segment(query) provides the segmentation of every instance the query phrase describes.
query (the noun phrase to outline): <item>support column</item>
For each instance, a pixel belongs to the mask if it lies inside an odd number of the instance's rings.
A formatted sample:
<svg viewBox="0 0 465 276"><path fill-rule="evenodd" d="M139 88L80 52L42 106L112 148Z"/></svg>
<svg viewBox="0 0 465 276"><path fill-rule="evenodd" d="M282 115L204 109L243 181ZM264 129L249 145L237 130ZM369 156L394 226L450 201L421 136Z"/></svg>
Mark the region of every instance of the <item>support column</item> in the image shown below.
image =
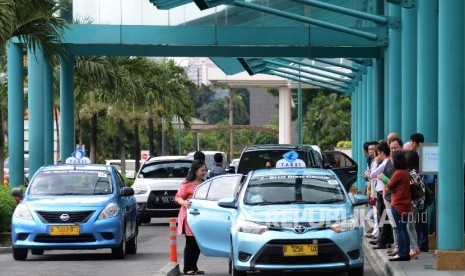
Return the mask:
<svg viewBox="0 0 465 276"><path fill-rule="evenodd" d="M28 136L29 150L29 175L31 178L39 168L44 165L44 63L45 59L43 51L40 47L37 47L33 50L28 50L28 102L29 118L28 122L29 130Z"/></svg>
<svg viewBox="0 0 465 276"><path fill-rule="evenodd" d="M389 81L388 90L388 107L389 111L388 132L396 132L401 134L401 104L402 106L401 97L401 84L402 80L401 75L401 30L389 29L389 46L387 47L389 62L388 83ZM395 4L388 4L389 8L389 16L399 18L401 17L401 8Z"/></svg>
<svg viewBox="0 0 465 276"><path fill-rule="evenodd" d="M464 146L463 142L464 118L463 114L464 104L464 84L463 79L464 59L464 2L460 0L440 0L439 5L439 75L438 83L439 91L439 103L438 107L439 115L439 133L438 137L439 151L438 196L437 200L438 242L437 269L465 269L464 232L464 171L463 154Z"/></svg>
<svg viewBox="0 0 465 276"><path fill-rule="evenodd" d="M23 185L24 181L24 102L23 71L23 61L22 44L9 43L7 51L8 58L7 59L8 85L8 127L9 137L8 141L9 161L9 186L14 187Z"/></svg>
<svg viewBox="0 0 465 276"><path fill-rule="evenodd" d="M357 137L358 135L356 152L357 158L357 164L362 164L363 162L363 139L362 128L363 130L362 123L362 115L363 117L362 108L363 86L363 80L360 80L358 84L357 95L357 126L358 124L357 131ZM358 188L361 192L363 189L363 179L361 178L361 174L359 173L357 177L358 177ZM359 167L362 168L362 166Z"/></svg>
<svg viewBox="0 0 465 276"><path fill-rule="evenodd" d="M367 125L366 130L367 128L367 133L366 135L367 141L371 141L374 139L373 132L373 123L374 119L373 114L374 114L373 101L373 70L372 66L367 66L366 83L366 103L367 101L366 108L367 112L366 115Z"/></svg>
<svg viewBox="0 0 465 276"><path fill-rule="evenodd" d="M279 144L291 144L291 92L290 88L286 86L279 87Z"/></svg>
<svg viewBox="0 0 465 276"><path fill-rule="evenodd" d="M375 140L379 140L384 138L384 124L385 120L384 107L385 83L384 78L384 59L380 59L373 60L374 68L374 77L375 81L373 86L374 88L373 98L374 104L374 136Z"/></svg>
<svg viewBox="0 0 465 276"><path fill-rule="evenodd" d="M60 147L61 145L60 154L60 158L64 161L67 157L71 156L71 154L75 149L75 132L74 121L75 123L74 112L75 107L74 98L74 59L71 55L67 58L62 59L60 71Z"/></svg>
<svg viewBox="0 0 465 276"><path fill-rule="evenodd" d="M48 165L54 163L54 118L53 109L54 105L53 88L53 75L52 68L49 61L46 59L44 63L44 126L44 164Z"/></svg>
<svg viewBox="0 0 465 276"><path fill-rule="evenodd" d="M410 135L417 132L416 122L417 108L416 102L417 98L417 6L415 2L411 8L402 8L401 17L402 26L401 39L401 52L402 60L401 64L402 78L401 103L402 101L401 112L401 127L402 138L405 142L409 139Z"/></svg>
<svg viewBox="0 0 465 276"><path fill-rule="evenodd" d="M423 134L427 143L438 143L438 99L438 45L438 0L425 0L423 1L417 1L418 5L418 41L422 42L417 44L418 51L417 68L418 72L417 85L418 89L417 102L417 131Z"/></svg>

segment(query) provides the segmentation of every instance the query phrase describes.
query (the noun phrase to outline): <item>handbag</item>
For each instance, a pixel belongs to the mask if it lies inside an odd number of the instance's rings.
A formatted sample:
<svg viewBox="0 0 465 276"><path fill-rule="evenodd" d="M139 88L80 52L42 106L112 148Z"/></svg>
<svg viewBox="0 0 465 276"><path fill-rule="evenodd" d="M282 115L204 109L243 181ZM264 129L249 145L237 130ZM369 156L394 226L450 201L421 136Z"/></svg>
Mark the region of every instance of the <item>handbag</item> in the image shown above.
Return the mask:
<svg viewBox="0 0 465 276"><path fill-rule="evenodd" d="M411 180L410 182L410 186L411 200L417 200L425 196L425 193L420 183L417 183Z"/></svg>

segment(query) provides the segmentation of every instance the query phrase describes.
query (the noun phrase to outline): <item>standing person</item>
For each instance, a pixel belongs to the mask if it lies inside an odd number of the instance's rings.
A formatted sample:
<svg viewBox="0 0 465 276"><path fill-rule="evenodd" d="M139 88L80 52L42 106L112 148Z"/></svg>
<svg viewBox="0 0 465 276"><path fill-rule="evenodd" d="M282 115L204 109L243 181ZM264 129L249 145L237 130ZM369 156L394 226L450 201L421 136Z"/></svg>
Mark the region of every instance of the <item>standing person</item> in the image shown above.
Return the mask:
<svg viewBox="0 0 465 276"><path fill-rule="evenodd" d="M216 177L214 176L222 175L227 173L225 169L223 167L223 154L221 153L215 153L213 157L214 157L214 164L210 171L209 176L209 178Z"/></svg>
<svg viewBox="0 0 465 276"><path fill-rule="evenodd" d="M201 160L205 162L206 158L205 154L201 151L196 151L193 156L194 160Z"/></svg>
<svg viewBox="0 0 465 276"><path fill-rule="evenodd" d="M410 240L410 258L417 259L420 253L420 249L418 245L418 238L416 228L416 224L419 220L419 212L424 209L424 204L425 196L423 195L422 197L411 201L412 207L412 215L408 218L407 228ZM410 185L420 185L424 193L425 189L425 186L419 173L418 174L419 161L419 157L417 151L407 151L405 154L407 164L407 168L409 171L411 182L410 180Z"/></svg>
<svg viewBox="0 0 465 276"><path fill-rule="evenodd" d="M203 160L198 159L193 162L186 178L182 183L175 197L176 204L182 205L178 215L178 221L177 234L180 235L185 234L186 242L184 252L184 268L183 270L185 274L190 275L204 274L205 272L198 269L197 262L200 254L200 250L193 234L187 222L187 210L191 204L190 198L191 199L196 188L203 180L207 171L205 163Z"/></svg>
<svg viewBox="0 0 465 276"><path fill-rule="evenodd" d="M419 210L418 218L419 218L416 224L416 229L418 237L418 244L421 252L428 252L429 248L429 234L428 223L433 225L433 216L430 217L428 214L435 214L435 186L436 180L434 175L422 175L422 182L424 183L425 193L425 199L423 207ZM415 133L410 136L410 141L412 145L411 149L419 153L420 144L424 143L424 135L420 133Z"/></svg>
<svg viewBox="0 0 465 276"><path fill-rule="evenodd" d="M395 257L388 260L392 261L409 261L410 259L409 251L410 245L410 241L407 229L407 224L408 216L411 211L410 177L407 167L407 164L404 151L396 151L392 153L392 160L395 171L390 179L382 173L377 177L380 179L386 184L385 189L391 191L391 211L395 221L395 225L394 229L398 245L398 255L394 256Z"/></svg>
<svg viewBox="0 0 465 276"><path fill-rule="evenodd" d="M379 227L378 232L379 233L375 241L370 241L370 244L376 245L373 249L384 249L388 247L388 245L393 243L392 230L391 224L386 220L386 209L385 202L383 197L384 183L376 177L381 173L383 173L388 162L389 162L390 150L386 142L382 141L378 146L379 155L374 159L371 169L370 174L372 178L376 180L374 187L376 192L376 210L378 226Z"/></svg>

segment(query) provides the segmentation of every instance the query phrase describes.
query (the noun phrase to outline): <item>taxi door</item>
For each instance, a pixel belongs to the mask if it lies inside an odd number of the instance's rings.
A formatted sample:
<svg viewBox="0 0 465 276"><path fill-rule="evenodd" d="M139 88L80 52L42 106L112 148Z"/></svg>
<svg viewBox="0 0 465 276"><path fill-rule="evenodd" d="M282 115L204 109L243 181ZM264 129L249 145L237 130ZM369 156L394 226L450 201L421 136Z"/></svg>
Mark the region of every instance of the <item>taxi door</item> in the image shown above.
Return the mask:
<svg viewBox="0 0 465 276"><path fill-rule="evenodd" d="M222 198L236 196L239 190L242 177L242 174L225 174L213 178L201 184L197 187L193 197L191 206L187 211L187 217L188 223L195 236L201 252L206 256L230 258L230 221L237 209L225 208L218 206L218 200Z"/></svg>
<svg viewBox="0 0 465 276"><path fill-rule="evenodd" d="M352 185L356 182L357 178L357 174L358 166L356 162L346 154L340 151L323 151L322 156L325 169L326 167L334 171L343 184L348 193Z"/></svg>

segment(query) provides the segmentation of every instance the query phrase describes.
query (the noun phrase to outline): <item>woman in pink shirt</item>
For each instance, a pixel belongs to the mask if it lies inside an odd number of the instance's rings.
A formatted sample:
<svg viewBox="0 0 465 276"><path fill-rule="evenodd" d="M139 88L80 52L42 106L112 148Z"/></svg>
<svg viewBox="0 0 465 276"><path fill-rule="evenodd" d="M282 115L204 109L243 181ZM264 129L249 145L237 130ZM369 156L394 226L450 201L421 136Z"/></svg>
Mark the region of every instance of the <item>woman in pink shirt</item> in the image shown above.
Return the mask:
<svg viewBox="0 0 465 276"><path fill-rule="evenodd" d="M184 274L191 275L203 274L206 272L198 270L197 266L197 262L200 254L200 250L187 221L187 210L191 204L190 200L192 197L196 187L201 183L202 183L207 171L205 163L203 160L194 160L186 178L182 183L175 197L176 204L182 205L178 215L178 224L177 231L178 235L185 234L186 242L184 252Z"/></svg>

